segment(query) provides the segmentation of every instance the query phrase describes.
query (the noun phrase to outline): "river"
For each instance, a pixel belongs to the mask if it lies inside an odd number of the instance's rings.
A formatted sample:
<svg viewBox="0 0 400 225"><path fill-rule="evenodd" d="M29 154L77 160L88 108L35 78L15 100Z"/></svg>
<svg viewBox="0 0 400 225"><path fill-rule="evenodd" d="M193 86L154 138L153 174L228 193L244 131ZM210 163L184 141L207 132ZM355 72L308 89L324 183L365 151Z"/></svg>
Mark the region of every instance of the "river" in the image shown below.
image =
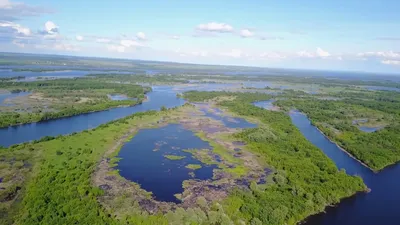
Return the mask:
<svg viewBox="0 0 400 225"><path fill-rule="evenodd" d="M303 223L307 225L354 225L358 224L367 225L396 225L400 224L400 214L397 205L400 201L400 179L397 179L400 173L400 164L393 165L388 167L379 173L375 173L361 164L356 160L343 151L334 143L324 136L316 127L312 125L306 115L297 111L291 111L289 115L293 123L309 141L322 150L329 158L333 160L336 165L339 169L345 169L348 174L361 176L367 186L371 189L371 193L359 193L355 196L343 200L336 206L327 208L325 213L321 213L310 217ZM259 103L254 105L267 109L271 109L271 104Z"/></svg>
<svg viewBox="0 0 400 225"><path fill-rule="evenodd" d="M319 148L329 157L333 160L339 169L345 169L348 174L361 176L366 184L371 189L371 193L360 193L353 197L344 200L336 207L327 208L326 213L316 215L309 218L305 224L310 225L353 225L357 224L368 225L396 225L400 224L400 214L397 205L400 201L400 179L397 179L400 173L400 164L390 166L379 173L375 173L362 165L343 151L335 144L325 137L317 128L312 125L306 115L295 111L291 111L290 116L293 122L308 140Z"/></svg>
<svg viewBox="0 0 400 225"><path fill-rule="evenodd" d="M305 115L295 111L293 111L289 114L293 122L307 139L322 150L325 154L333 160L339 169L345 169L348 174L361 176L366 184L372 190L369 194L364 193L360 193L353 197L343 200L338 206L327 208L325 213L320 214L309 217L305 223L308 225L352 225L356 224L371 225L383 224L386 225L398 225L400 220L400 215L397 205L400 201L400 179L397 179L400 173L400 163L389 167L378 173L374 173L349 156L323 135L317 128L313 126ZM152 92L148 93L149 100L139 105L129 107L117 108L65 118L30 124L16 126L0 129L0 145L7 146L33 140L37 140L45 136L53 136L69 134L73 132L77 132L96 127L107 122L127 116L133 113L151 110L158 110L161 106L165 106L169 108L179 106L184 104L184 100L176 97L176 90L169 86L154 86Z"/></svg>
<svg viewBox="0 0 400 225"><path fill-rule="evenodd" d="M151 110L158 110L163 106L170 108L182 105L186 102L182 99L176 97L176 93L171 86L153 86L153 91L147 94L148 100L139 105L128 107L113 108L108 110L90 113L69 117L52 120L9 127L0 129L0 145L7 147L11 145L40 139L45 136L53 136L64 135L89 129L94 128L100 125L116 119L122 118L137 112L141 112Z"/></svg>

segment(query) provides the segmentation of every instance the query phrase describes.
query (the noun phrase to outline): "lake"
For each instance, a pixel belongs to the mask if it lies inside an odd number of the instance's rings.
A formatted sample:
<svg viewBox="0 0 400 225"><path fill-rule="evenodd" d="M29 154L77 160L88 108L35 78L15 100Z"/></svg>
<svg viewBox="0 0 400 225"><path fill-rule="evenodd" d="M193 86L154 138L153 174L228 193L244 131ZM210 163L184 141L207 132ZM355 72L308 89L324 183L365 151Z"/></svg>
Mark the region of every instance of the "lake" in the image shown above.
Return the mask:
<svg viewBox="0 0 400 225"><path fill-rule="evenodd" d="M7 99L11 99L10 100L17 97L21 97L26 96L32 93L28 92L20 92L18 93L7 93L1 94L0 92L0 106L10 106L14 105L11 103L7 103L3 102Z"/></svg>
<svg viewBox="0 0 400 225"><path fill-rule="evenodd" d="M204 113L206 117L212 118L212 119L220 121L224 124L225 127L232 128L253 128L257 127L257 125L249 122L246 120L242 118L232 117L224 115L223 116L223 112L220 109L216 108L211 108L206 104L196 104L200 109L200 111Z"/></svg>
<svg viewBox="0 0 400 225"><path fill-rule="evenodd" d="M182 150L187 149L211 149L210 145L195 135L192 131L185 129L180 125L176 124L171 124L164 127L153 129L142 129L128 142L121 148L118 157L122 158L118 163L117 169L120 170L120 175L129 180L138 183L144 189L153 193L155 200L179 203L180 201L173 195L183 192L182 182L189 179L198 179L203 180L212 179L213 175L213 170L217 166L206 166L200 161L192 157L192 154ZM202 168L194 170L186 168L187 164L200 164ZM172 160L165 158L166 155L184 156L185 158L178 160ZM194 172L194 178L189 173Z"/></svg>

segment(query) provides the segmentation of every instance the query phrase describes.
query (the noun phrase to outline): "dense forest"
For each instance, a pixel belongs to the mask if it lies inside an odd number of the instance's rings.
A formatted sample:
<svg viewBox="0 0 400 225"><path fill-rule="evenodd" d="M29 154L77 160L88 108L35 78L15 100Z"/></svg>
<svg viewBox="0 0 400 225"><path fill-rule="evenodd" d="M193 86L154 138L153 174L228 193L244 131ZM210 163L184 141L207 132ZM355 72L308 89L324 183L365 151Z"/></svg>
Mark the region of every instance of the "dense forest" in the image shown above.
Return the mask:
<svg viewBox="0 0 400 225"><path fill-rule="evenodd" d="M262 123L260 127L245 130L235 135L237 139L245 141L249 150L255 153L270 166L274 168L274 173L268 178L266 186L252 183L248 189L234 189L225 200L208 205L198 201L198 207L185 209L180 207L165 214L153 214L135 210L137 205L130 206L125 210L132 210L127 216L119 217L101 207L97 199L103 192L100 188L91 186L91 176L103 154L108 149L133 126L139 121L145 121L154 116L161 118L168 115L170 110L140 113L103 125L95 129L70 135L53 138L45 138L40 141L12 146L5 151L0 151L1 163L0 171L8 188L2 192L0 206L1 224L166 224L277 224L294 224L310 215L321 211L328 205L335 204L342 198L350 196L356 192L366 190L361 178L347 175L344 171L338 171L334 164L318 149L306 140L291 122L288 116L280 112L271 112L252 106L251 101L267 99L271 96L246 93L238 94L219 92L190 92L184 96L191 100L201 101L216 97L221 97L220 105L239 115L256 119ZM12 179L17 176L21 179Z"/></svg>
<svg viewBox="0 0 400 225"><path fill-rule="evenodd" d="M235 97L233 101L223 101L219 104L240 115L256 118L262 121L266 125L259 128L248 129L236 135L248 144L251 150L260 154L267 164L273 166L277 172L271 177L272 183L264 190L260 190L255 187L249 192L238 190L228 199L225 206L233 213L229 216L236 218L252 218L251 221L258 221L262 224L293 224L303 219L308 215L321 211L327 205L337 203L341 198L352 195L355 191L359 191L365 188L360 177L349 177L344 171L338 171L333 162L318 149L306 140L293 124L288 116L281 112L274 112L261 109L252 105L253 101L265 100L269 97L258 94L245 93L199 92L194 91L185 93L185 98L191 101L202 101L223 96Z"/></svg>
<svg viewBox="0 0 400 225"><path fill-rule="evenodd" d="M309 116L313 124L317 126L324 134L337 143L347 151L366 164L374 170L379 170L400 160L400 94L394 92L382 91L378 92L366 91L358 92L343 92L330 95L339 98L335 100L324 100L312 98L293 98L277 101L276 104L288 110L295 108L303 112ZM368 133L360 130L359 126L372 127L376 127L377 131Z"/></svg>

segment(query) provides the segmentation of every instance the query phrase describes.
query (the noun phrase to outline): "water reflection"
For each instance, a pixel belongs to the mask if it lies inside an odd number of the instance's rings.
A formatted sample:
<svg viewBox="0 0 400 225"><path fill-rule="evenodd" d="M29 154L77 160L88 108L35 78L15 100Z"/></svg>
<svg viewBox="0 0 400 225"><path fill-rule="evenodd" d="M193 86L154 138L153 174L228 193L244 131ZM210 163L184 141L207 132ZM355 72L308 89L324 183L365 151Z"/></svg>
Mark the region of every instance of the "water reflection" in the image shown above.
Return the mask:
<svg viewBox="0 0 400 225"><path fill-rule="evenodd" d="M11 145L34 140L37 140L45 136L53 136L69 134L75 132L79 132L87 129L94 128L100 125L117 119L122 118L137 112L141 112L151 110L158 110L163 106L170 108L185 104L185 100L176 97L176 94L170 86L153 86L153 91L147 94L149 100L142 103L142 104L130 107L125 107L115 108L103 111L79 115L71 117L63 118L36 123L27 124L0 129L0 145L6 147Z"/></svg>
<svg viewBox="0 0 400 225"><path fill-rule="evenodd" d="M338 168L345 169L348 174L361 176L366 184L371 190L369 194L364 193L360 193L353 197L344 200L336 207L327 208L326 213L316 215L309 218L305 224L310 225L352 225L356 224L371 225L385 224L386 225L398 225L400 220L400 215L396 206L400 201L400 180L395 178L400 174L400 164L391 166L378 173L374 173L370 170L362 165L356 160L352 158L324 136L316 127L312 126L308 118L304 114L294 111L289 114L293 122L307 139L319 148L330 158L334 161Z"/></svg>
<svg viewBox="0 0 400 225"><path fill-rule="evenodd" d="M217 166L206 166L200 161L192 157L192 154L181 150L188 149L211 149L210 145L196 136L192 131L184 129L181 125L175 124L171 124L164 127L155 129L144 129L139 131L134 138L123 146L118 156L122 158L119 162L117 167L120 171L121 176L127 179L137 183L144 189L153 193L155 199L162 201L180 202L174 195L183 192L182 182L193 177L189 174L192 170L185 167L189 164L195 164L202 165L202 168L194 170L194 178L202 180L211 179L213 175L213 170ZM185 158L178 160L171 160L166 158L165 155L183 156Z"/></svg>

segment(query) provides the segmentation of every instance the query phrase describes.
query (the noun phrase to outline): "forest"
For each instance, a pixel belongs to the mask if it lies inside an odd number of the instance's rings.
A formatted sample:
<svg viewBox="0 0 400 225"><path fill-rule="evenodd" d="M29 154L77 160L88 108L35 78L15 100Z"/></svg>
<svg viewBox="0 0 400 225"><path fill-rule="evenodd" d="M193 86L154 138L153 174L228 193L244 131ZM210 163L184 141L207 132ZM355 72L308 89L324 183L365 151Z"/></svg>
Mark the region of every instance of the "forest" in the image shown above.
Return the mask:
<svg viewBox="0 0 400 225"><path fill-rule="evenodd" d="M192 101L201 101L219 97L219 106L236 114L258 120L263 124L259 127L245 130L235 134L235 138L244 141L249 150L256 154L275 171L268 177L267 185L251 184L248 189L234 189L225 200L208 205L199 200L197 208L178 208L165 214L152 214L137 210L137 204L126 208L132 212L123 217L116 217L112 212L101 207L97 199L104 191L91 185L91 176L105 151L109 148L132 127L140 121L147 121L154 117L162 118L175 109L170 109L158 112L152 111L137 113L125 118L102 125L95 129L53 138L45 138L40 141L11 146L8 150L0 152L2 160L0 174L7 174L4 181L8 188L1 197L0 206L1 224L164 224L259 224L295 224L312 214L323 211L326 206L338 203L340 199L367 189L360 178L347 175L344 171L338 171L333 162L318 149L306 140L292 123L287 115L281 112L271 112L251 105L253 101L267 99L271 96L248 93L236 94L225 92L189 92L183 96ZM17 176L21 179L11 179Z"/></svg>
<svg viewBox="0 0 400 225"><path fill-rule="evenodd" d="M335 100L327 100L312 98L300 98L294 97L283 100L279 100L275 103L286 110L295 108L308 115L314 125L315 125L327 136L332 140L339 144L341 147L374 170L380 170L387 166L395 163L400 160L400 94L395 92L381 91L359 91L355 92L343 92L330 94L330 96L339 98ZM359 128L362 127L376 127L378 131L372 132L364 132Z"/></svg>
<svg viewBox="0 0 400 225"><path fill-rule="evenodd" d="M93 78L75 78L73 79L41 80L32 82L0 82L0 89L8 90L12 93L21 92L31 92L32 94L24 98L17 104L5 107L0 107L0 127L5 127L13 125L42 121L97 111L105 110L111 108L121 106L129 106L141 103L145 98L145 94L151 90L151 88L132 84L124 84L113 82L108 82ZM108 96L114 94L120 94L126 96L126 100L113 101Z"/></svg>

